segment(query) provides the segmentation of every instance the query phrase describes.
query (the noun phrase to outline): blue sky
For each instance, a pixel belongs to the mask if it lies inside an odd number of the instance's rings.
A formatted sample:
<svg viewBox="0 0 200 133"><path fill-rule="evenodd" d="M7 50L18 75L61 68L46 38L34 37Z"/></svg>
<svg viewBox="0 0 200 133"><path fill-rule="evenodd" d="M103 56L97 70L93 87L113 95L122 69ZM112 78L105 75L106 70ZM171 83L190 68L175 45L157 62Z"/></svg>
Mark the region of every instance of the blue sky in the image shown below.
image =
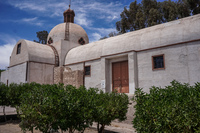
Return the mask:
<svg viewBox="0 0 200 133"><path fill-rule="evenodd" d="M21 39L25 39L33 41L33 40L37 40L36 33L38 31L47 30L49 33L51 29L58 24L63 23L63 13L67 8L68 10L69 0L0 0L0 61L0 69L5 69L5 67L9 65L9 57L15 44ZM72 0L71 5L71 9L75 10L75 23L80 25L84 28L88 35L90 42L96 41L112 32L112 31L116 31L115 27L115 23L120 20L120 14L125 6L129 6L129 4L134 0L76 0Z"/></svg>

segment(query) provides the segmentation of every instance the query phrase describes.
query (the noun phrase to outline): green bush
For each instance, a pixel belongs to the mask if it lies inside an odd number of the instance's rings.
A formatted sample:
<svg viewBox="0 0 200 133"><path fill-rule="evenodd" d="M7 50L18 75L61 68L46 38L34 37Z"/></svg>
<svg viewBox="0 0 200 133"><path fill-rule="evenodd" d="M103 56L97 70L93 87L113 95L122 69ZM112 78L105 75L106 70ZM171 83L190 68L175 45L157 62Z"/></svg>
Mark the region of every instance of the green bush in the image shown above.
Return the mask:
<svg viewBox="0 0 200 133"><path fill-rule="evenodd" d="M77 89L74 87L70 85L67 85L65 91L66 89L65 95L61 98L62 102L60 104L60 110L59 123L60 129L64 130L64 131L68 130L71 133L75 131L76 130L83 132L84 132L85 128L90 126L91 124L92 126L93 119L92 112L93 114L94 106L95 106L94 101L96 97L95 97L98 90L93 88L91 88L88 90L84 87L82 86Z"/></svg>
<svg viewBox="0 0 200 133"><path fill-rule="evenodd" d="M5 121L7 121L5 110L5 106L8 106L9 105L8 90L8 86L1 82L0 83L0 106L3 106L3 112Z"/></svg>
<svg viewBox="0 0 200 133"><path fill-rule="evenodd" d="M122 94L114 92L109 93L105 93L101 91L100 92L100 93L96 95L95 102L95 108L93 114L94 121L97 122L97 128L99 133L105 132L104 131L104 129L106 125L110 125L113 120L117 119L120 121L122 121L126 119L126 115L128 108L128 106L129 102L128 97L126 94ZM101 126L101 127L98 126L102 125Z"/></svg>
<svg viewBox="0 0 200 133"><path fill-rule="evenodd" d="M29 131L33 131L33 127L34 128L38 129L44 133L49 133L52 128L56 130L57 129L59 129L57 116L59 115L59 106L60 98L64 93L64 87L61 85L44 85L34 84L30 90L25 93L22 94L21 97L20 105L18 109L18 112L22 121L21 120L20 126L24 131L29 130Z"/></svg>
<svg viewBox="0 0 200 133"><path fill-rule="evenodd" d="M134 127L138 133L151 133L158 132L175 133L179 133L199 132L200 130L200 93L200 83L196 83L194 86L190 86L187 84L182 84L176 81L172 81L171 86L167 86L164 88L154 87L150 88L150 93L146 93L141 90L143 89L136 89L135 96L133 99L136 104L134 107L136 111L134 115L133 124Z"/></svg>
<svg viewBox="0 0 200 133"><path fill-rule="evenodd" d="M105 93L94 88L87 89L83 86L76 88L70 85L66 86L62 84L56 85L51 85L45 84L41 85L36 83L14 84L14 83L8 86L2 83L0 85L0 105L7 106L11 106L16 108L17 112L21 119L20 127L24 131L33 131L34 128L43 132L44 133L48 133L52 130L58 130L60 129L64 131L68 130L70 132L68 133L72 133L76 130L82 132L88 127L94 123L92 122L97 122L98 124L98 132L101 133L104 131L104 127L110 124L113 120L118 119L121 121L126 119L126 115L128 107L128 96L124 94L120 94L115 92L109 93ZM102 128L99 128L100 124Z"/></svg>
<svg viewBox="0 0 200 133"><path fill-rule="evenodd" d="M5 106L9 105L8 93L6 92L8 92L8 88L7 85L3 84L5 83L0 82L0 106Z"/></svg>

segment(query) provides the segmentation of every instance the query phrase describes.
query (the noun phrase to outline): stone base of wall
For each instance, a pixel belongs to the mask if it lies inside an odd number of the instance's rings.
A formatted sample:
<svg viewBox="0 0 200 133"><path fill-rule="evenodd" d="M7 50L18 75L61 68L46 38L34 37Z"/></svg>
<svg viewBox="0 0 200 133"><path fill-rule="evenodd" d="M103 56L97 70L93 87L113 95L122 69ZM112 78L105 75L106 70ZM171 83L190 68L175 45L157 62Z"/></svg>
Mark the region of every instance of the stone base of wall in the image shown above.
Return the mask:
<svg viewBox="0 0 200 133"><path fill-rule="evenodd" d="M78 70L74 71L68 70L66 72L66 69L63 73L63 81L64 85L72 85L76 87L77 88L81 86L82 84L83 86L83 71L82 70Z"/></svg>
<svg viewBox="0 0 200 133"><path fill-rule="evenodd" d="M54 67L54 84L63 83L63 73L64 67Z"/></svg>
<svg viewBox="0 0 200 133"><path fill-rule="evenodd" d="M63 85L72 85L76 87L77 88L81 86L81 84L82 86L84 81L83 78L83 74L84 74L83 70L79 70L73 71L68 67L55 67L54 70L54 84L63 83L65 84Z"/></svg>

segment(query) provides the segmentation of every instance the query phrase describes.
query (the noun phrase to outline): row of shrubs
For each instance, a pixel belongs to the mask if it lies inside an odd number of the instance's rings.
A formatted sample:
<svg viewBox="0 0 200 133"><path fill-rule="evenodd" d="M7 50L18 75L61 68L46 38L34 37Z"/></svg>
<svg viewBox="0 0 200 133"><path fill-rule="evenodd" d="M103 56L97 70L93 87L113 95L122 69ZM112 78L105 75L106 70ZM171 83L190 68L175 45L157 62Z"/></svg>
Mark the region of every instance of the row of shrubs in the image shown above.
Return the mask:
<svg viewBox="0 0 200 133"><path fill-rule="evenodd" d="M64 131L68 130L71 133L76 130L84 132L85 128L89 127L93 122L97 122L98 133L103 132L105 125L109 125L114 119L125 120L128 107L128 95L116 93L115 92L109 93L105 93L94 88L87 89L82 86L77 89L72 86L63 86L62 84L56 85L42 85L34 83L16 85L18 84L12 84L7 87L6 85L1 83L0 86L0 105L16 107L18 114L21 119L20 127L25 131L31 131L35 128L45 133L50 132L51 129L57 130L60 129ZM136 129L137 133L153 133L157 132L174 133L187 133L200 132L200 83L196 83L193 87L188 84L182 84L176 81L172 81L170 86L167 86L163 88L159 87L151 87L149 93L144 92L142 89L136 89L133 101L136 102L133 123L133 127Z"/></svg>
<svg viewBox="0 0 200 133"><path fill-rule="evenodd" d="M48 133L52 130L60 130L65 131L67 130L72 133L76 130L79 131L84 132L84 130L95 122L97 123L97 128L99 133L103 132L105 125L109 125L113 120L118 119L121 121L125 120L129 102L127 94L120 94L115 92L109 93L105 93L94 88L87 89L82 86L78 89L72 86L65 86L61 84L57 85L42 85L35 83L27 83L18 85L16 84L11 84L8 86L0 82L0 106L11 106L16 108L18 114L21 119L20 127L24 131L33 131L33 129L39 130L44 133Z"/></svg>
<svg viewBox="0 0 200 133"><path fill-rule="evenodd" d="M136 89L134 100L137 104L134 106L136 111L134 115L135 117L133 121L133 125L137 132L138 133L192 133L197 132L195 133L200 133L200 83L197 83L193 86L189 86L189 84L182 84L176 81L172 81L170 86L167 86L163 88L158 87L154 87L150 88L150 92L146 93L141 89Z"/></svg>

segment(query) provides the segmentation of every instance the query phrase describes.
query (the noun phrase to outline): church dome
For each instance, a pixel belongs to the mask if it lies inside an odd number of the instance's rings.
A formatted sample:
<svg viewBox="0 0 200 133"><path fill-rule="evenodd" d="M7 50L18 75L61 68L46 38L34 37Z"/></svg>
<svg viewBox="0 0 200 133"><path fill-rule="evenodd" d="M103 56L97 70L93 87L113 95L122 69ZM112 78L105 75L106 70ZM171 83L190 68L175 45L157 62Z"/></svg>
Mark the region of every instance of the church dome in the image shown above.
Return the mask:
<svg viewBox="0 0 200 133"><path fill-rule="evenodd" d="M62 23L60 24L59 24L53 28L50 32L48 36L48 39L47 40L51 42L49 43L53 43L61 40L67 40L74 43L78 43L82 45L85 44L89 43L89 40L87 34L84 29L80 26L76 24L72 23ZM68 36L67 38L65 37Z"/></svg>

